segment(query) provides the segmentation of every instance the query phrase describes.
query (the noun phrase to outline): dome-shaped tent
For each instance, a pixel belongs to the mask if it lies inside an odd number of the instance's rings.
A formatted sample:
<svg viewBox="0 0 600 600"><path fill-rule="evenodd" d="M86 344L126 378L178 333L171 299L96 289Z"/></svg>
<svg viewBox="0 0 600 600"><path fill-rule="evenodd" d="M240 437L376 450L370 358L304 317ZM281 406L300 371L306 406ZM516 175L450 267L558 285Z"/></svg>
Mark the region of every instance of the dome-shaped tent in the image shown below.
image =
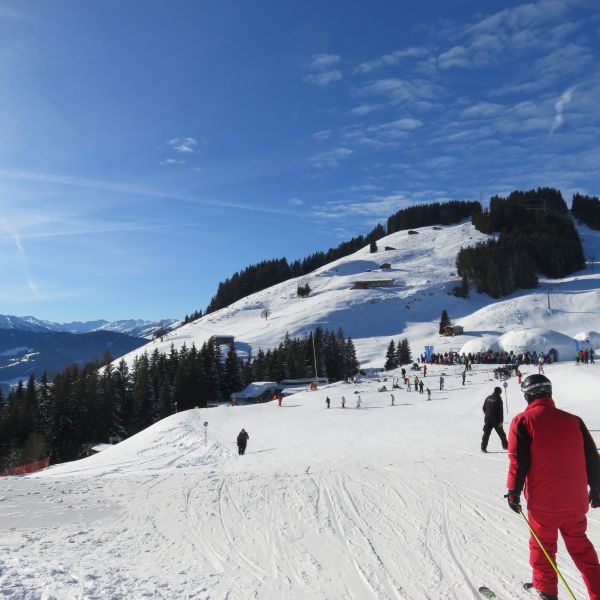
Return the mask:
<svg viewBox="0 0 600 600"><path fill-rule="evenodd" d="M500 347L507 352L513 351L513 353L518 354L528 352L534 352L554 355L554 360L571 360L575 352L574 344L572 338L559 332L543 328L533 328L531 329L513 330L501 336L498 340Z"/></svg>
<svg viewBox="0 0 600 600"><path fill-rule="evenodd" d="M593 331L584 331L586 332L581 332L575 335L574 339L580 341L580 347L583 349L589 348L598 349L600 348L600 333Z"/></svg>
<svg viewBox="0 0 600 600"><path fill-rule="evenodd" d="M495 352L500 352L500 347L497 340L497 336L484 335L486 336L477 337L469 340L462 346L459 353L467 355L470 353L472 354L483 353L490 351Z"/></svg>

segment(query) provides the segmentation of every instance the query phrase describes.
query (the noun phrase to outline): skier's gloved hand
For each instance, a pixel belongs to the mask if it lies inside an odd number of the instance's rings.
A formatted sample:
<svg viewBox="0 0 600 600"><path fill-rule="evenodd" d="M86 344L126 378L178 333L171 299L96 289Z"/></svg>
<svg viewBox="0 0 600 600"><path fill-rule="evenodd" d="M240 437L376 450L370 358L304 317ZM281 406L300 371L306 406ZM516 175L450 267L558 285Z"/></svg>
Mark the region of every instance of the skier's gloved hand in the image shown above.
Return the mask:
<svg viewBox="0 0 600 600"><path fill-rule="evenodd" d="M510 489L507 494L503 497L507 498L508 504L511 510L518 514L522 511L520 500L520 494Z"/></svg>
<svg viewBox="0 0 600 600"><path fill-rule="evenodd" d="M590 489L589 496L591 508L599 508L600 506L600 490L596 489Z"/></svg>

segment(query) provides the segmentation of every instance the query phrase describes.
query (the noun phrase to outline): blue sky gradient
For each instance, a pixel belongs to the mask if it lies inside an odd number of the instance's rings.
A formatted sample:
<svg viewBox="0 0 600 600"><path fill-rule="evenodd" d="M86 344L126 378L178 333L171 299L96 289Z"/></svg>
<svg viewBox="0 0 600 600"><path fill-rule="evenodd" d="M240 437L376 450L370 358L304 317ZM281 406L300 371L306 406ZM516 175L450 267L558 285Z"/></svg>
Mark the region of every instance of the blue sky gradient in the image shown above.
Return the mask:
<svg viewBox="0 0 600 600"><path fill-rule="evenodd" d="M213 2L105 0L0 2L0 313L35 316L58 321L105 319L181 317L207 304L219 281L251 263L285 255L290 261L367 231L398 209L420 202L481 198L542 185L560 187L568 200L574 191L599 195L600 162L600 8L596 0L543 0L529 3L464 0L449 2L425 0L418 3L331 1L284 2L271 0Z"/></svg>

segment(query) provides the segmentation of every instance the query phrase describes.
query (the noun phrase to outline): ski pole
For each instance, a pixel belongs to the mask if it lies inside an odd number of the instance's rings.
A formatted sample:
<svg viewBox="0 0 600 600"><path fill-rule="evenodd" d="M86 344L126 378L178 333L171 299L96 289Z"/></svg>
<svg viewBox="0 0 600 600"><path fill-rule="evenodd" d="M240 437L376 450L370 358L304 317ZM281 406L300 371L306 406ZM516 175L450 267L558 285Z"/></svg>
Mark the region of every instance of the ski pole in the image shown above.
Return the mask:
<svg viewBox="0 0 600 600"><path fill-rule="evenodd" d="M549 555L535 531L521 509L520 508L519 512L527 524L530 531L551 566L561 580L564 585L568 591L572 599L576 600L576 598L569 586L555 563Z"/></svg>

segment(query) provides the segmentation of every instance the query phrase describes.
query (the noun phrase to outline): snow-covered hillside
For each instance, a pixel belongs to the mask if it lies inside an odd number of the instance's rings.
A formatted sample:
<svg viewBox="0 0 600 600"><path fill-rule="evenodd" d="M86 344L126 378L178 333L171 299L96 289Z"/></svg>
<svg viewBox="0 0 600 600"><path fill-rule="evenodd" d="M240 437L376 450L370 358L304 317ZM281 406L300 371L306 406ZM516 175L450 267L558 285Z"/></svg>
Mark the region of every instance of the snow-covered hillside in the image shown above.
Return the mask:
<svg viewBox="0 0 600 600"><path fill-rule="evenodd" d="M462 387L458 367L431 367L425 380L432 391L432 401L417 393L394 389L396 406L390 406L390 392L377 392L383 381L333 385L315 392L304 392L287 398L280 409L275 402L260 405L193 410L174 415L101 454L26 477L0 479L0 597L15 600L140 600L144 598L215 600L339 600L462 600L479 598L477 587L486 584L502 598L517 600L531 597L520 586L530 578L526 526L503 500L508 460L493 432L487 454L480 454L483 398L496 386L490 367L475 367ZM597 407L600 367L558 364L547 367L558 406L582 416L598 442L600 423ZM558 561L577 598L586 597L581 580L561 543ZM508 386L508 419L525 406L513 379ZM251 435L246 456L238 457L233 441L243 426ZM600 510L589 513L590 538L600 547ZM441 372L446 373L446 390L440 393L437 383ZM348 409L339 408L342 394L346 396ZM325 409L325 396L332 399L332 409ZM204 442L204 421L208 422L207 446ZM359 393L363 407L354 408Z"/></svg>
<svg viewBox="0 0 600 600"><path fill-rule="evenodd" d="M547 327L571 337L584 330L600 331L600 265L589 264L585 270L561 280L541 280L539 289L519 292L497 301L473 291L469 299L456 298L449 293L457 283L455 260L459 248L487 239L468 222L453 226L420 228L417 235L409 235L407 231L397 232L378 241L379 252L371 254L368 247L323 267L301 281L308 280L311 290L309 298L299 298L296 293L299 280L293 279L252 295L174 331L161 341L152 342L124 358L131 361L136 354L157 349L166 353L172 343L177 348L194 343L198 347L212 335L234 335L240 351L264 349L278 345L288 331L291 337L302 336L319 324L333 330L341 326L346 334L352 336L362 367L382 366L390 338L407 337L414 352L421 353L425 344L434 345L436 351L458 350L468 341L481 336L498 336L516 328ZM454 323L464 326L465 335L444 339L437 334L442 309L447 310ZM580 225L579 230L587 257L600 257L600 234ZM394 288L350 289L357 280L395 279ZM266 306L271 316L266 320L260 316ZM379 269L383 263L391 263L391 269Z"/></svg>

